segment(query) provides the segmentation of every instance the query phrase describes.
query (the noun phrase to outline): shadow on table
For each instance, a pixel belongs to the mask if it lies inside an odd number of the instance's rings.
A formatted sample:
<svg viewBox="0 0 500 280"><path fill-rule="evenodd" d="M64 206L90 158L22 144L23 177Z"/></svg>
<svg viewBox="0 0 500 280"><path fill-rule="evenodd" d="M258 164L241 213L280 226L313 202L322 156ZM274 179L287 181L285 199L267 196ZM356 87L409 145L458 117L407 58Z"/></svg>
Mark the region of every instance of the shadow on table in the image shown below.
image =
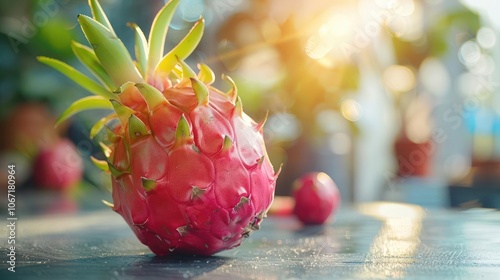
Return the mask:
<svg viewBox="0 0 500 280"><path fill-rule="evenodd" d="M152 255L135 255L131 256L109 256L86 258L73 260L52 262L49 264L41 264L16 267L16 273L5 274L6 270L0 273L0 279L33 279L34 276L37 279L104 279L182 279L191 278L204 275L218 268L226 263L230 258L226 257L216 256L207 257L201 256L189 256L159 257Z"/></svg>

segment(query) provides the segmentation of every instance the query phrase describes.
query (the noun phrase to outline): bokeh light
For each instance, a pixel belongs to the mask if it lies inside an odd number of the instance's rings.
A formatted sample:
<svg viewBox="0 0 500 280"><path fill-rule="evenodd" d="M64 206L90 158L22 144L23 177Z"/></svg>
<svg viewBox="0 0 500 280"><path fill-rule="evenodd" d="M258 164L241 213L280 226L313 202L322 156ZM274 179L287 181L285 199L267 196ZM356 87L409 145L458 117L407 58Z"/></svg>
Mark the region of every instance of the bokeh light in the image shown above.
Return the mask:
<svg viewBox="0 0 500 280"><path fill-rule="evenodd" d="M339 132L331 135L328 139L328 144L332 152L339 155L343 155L349 153L352 145L350 136L346 133Z"/></svg>
<svg viewBox="0 0 500 280"><path fill-rule="evenodd" d="M189 27L203 15L205 15L204 10L205 12L205 4L203 0L182 0L179 4L179 8L175 12L171 21L170 28L177 30L181 30ZM165 2L165 4L168 0L163 1Z"/></svg>
<svg viewBox="0 0 500 280"><path fill-rule="evenodd" d="M459 54L459 58L461 62L465 65L472 65L478 62L481 56L481 49L479 45L474 41L470 40L466 42L460 47Z"/></svg>
<svg viewBox="0 0 500 280"><path fill-rule="evenodd" d="M453 154L448 156L444 162L444 171L448 179L452 181L456 181L461 179L465 177L469 172L471 167L471 163L469 158L462 154Z"/></svg>
<svg viewBox="0 0 500 280"><path fill-rule="evenodd" d="M496 43L496 38L495 31L488 27L482 27L478 30L477 35L477 40L479 44L482 48L489 49L494 47Z"/></svg>
<svg viewBox="0 0 500 280"><path fill-rule="evenodd" d="M478 85L480 85L479 81L477 76L472 74L471 72L465 72L458 76L457 80L456 78L457 87L459 90L460 94L464 97L470 96L474 94L475 94Z"/></svg>
<svg viewBox="0 0 500 280"><path fill-rule="evenodd" d="M350 42L354 29L354 23L352 17L347 16L349 10L344 10L345 13L337 11L337 13L331 15L326 20L313 35L311 35L305 44L304 48L307 55L313 59L320 59L325 57L334 47L346 42Z"/></svg>
<svg viewBox="0 0 500 280"><path fill-rule="evenodd" d="M332 49L333 45L326 41L326 42L318 35L312 35L307 41L304 48L306 53L310 58L314 59L318 59L322 58L328 54Z"/></svg>
<svg viewBox="0 0 500 280"><path fill-rule="evenodd" d="M398 92L405 92L409 91L415 87L416 80L414 72L409 68L405 66L399 65L390 65L383 73L383 78L384 84L392 90Z"/></svg>
<svg viewBox="0 0 500 280"><path fill-rule="evenodd" d="M293 114L285 113L277 113L270 116L267 121L266 128L271 136L273 141L293 141L299 136L300 132L300 125L297 119Z"/></svg>
<svg viewBox="0 0 500 280"><path fill-rule="evenodd" d="M341 107L341 112L344 117L348 120L353 121L358 121L362 116L362 107L359 102L353 99L347 99L342 102Z"/></svg>
<svg viewBox="0 0 500 280"><path fill-rule="evenodd" d="M440 59L433 57L427 57L421 64L419 70L419 74L420 80L427 91L428 91L436 96L442 96L447 93L449 89L451 81L449 73L445 66Z"/></svg>
<svg viewBox="0 0 500 280"><path fill-rule="evenodd" d="M472 65L468 66L468 67L473 74L481 76L485 76L489 75L493 73L495 69L495 62L493 58L490 55L486 54L482 54L477 61L477 62Z"/></svg>
<svg viewBox="0 0 500 280"><path fill-rule="evenodd" d="M430 118L431 114L431 109L432 107L427 97L421 96L421 97L414 99L409 105L405 113L405 132L409 140L415 143L424 143L430 139L432 131L432 122Z"/></svg>
<svg viewBox="0 0 500 280"><path fill-rule="evenodd" d="M339 112L332 110L322 110L316 114L316 123L320 129L327 133L332 133L342 131L347 131L348 127L345 120Z"/></svg>
<svg viewBox="0 0 500 280"><path fill-rule="evenodd" d="M394 14L396 14L400 16L408 16L412 14L414 12L415 6L414 0L401 0L395 1L379 0L375 0L375 3L381 8L389 11Z"/></svg>
<svg viewBox="0 0 500 280"><path fill-rule="evenodd" d="M386 24L387 27L393 36L398 37L403 37L403 36L406 32L408 27L408 23L406 19L398 16L398 17L391 18Z"/></svg>
<svg viewBox="0 0 500 280"><path fill-rule="evenodd" d="M400 18L404 21L404 25L402 24L400 25L405 27L405 29L399 31L400 36L402 40L409 41L416 41L425 37L424 26L425 21L424 20L424 9L421 4L422 3L418 2L414 4L412 13L407 16L401 16ZM398 30L395 24L390 25L391 30Z"/></svg>
<svg viewBox="0 0 500 280"><path fill-rule="evenodd" d="M275 49L269 48L263 48L258 51L248 54L243 58L240 61L236 72L239 77L243 77L248 82L254 82L264 87L270 87L276 84L277 81L281 79L282 71L282 66L279 59L279 54Z"/></svg>
<svg viewBox="0 0 500 280"><path fill-rule="evenodd" d="M179 6L179 10L181 11L182 17L183 20L189 22L194 22L198 20L202 15L205 9L203 0L182 0Z"/></svg>

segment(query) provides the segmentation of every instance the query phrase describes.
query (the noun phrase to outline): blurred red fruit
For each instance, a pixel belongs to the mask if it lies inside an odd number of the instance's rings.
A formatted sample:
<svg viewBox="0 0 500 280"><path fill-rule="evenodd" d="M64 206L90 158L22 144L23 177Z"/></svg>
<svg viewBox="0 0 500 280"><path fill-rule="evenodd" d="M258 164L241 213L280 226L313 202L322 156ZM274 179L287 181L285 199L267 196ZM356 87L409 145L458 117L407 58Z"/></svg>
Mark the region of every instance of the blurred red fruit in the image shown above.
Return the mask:
<svg viewBox="0 0 500 280"><path fill-rule="evenodd" d="M66 139L62 139L49 147L43 148L37 156L35 160L33 168L35 185L49 189L64 190L70 188L75 185L81 180L83 172L83 163L81 158L77 151L76 146L70 141Z"/></svg>
<svg viewBox="0 0 500 280"><path fill-rule="evenodd" d="M293 196L295 197L295 204L294 213L304 224L322 224L327 220L330 215L336 211L340 204L340 194L336 185L332 179L326 174L322 172L317 173L309 173L294 182Z"/></svg>
<svg viewBox="0 0 500 280"><path fill-rule="evenodd" d="M21 103L12 109L5 120L0 123L9 133L4 133L0 139L0 150L18 150L22 152L30 152L30 149L36 149L40 146L52 143L58 138L58 133L65 130L67 127L61 127L57 130L54 129L54 124L56 119L45 105L37 103Z"/></svg>

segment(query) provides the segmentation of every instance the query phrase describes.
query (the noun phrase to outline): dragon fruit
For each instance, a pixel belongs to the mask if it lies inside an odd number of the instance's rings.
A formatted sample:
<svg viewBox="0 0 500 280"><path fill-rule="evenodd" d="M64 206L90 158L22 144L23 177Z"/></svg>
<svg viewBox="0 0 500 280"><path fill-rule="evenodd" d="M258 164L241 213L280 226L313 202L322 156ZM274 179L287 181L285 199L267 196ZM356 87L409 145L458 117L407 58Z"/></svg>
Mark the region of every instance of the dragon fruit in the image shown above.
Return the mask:
<svg viewBox="0 0 500 280"><path fill-rule="evenodd" d="M83 173L83 162L81 157L77 150L77 147L69 140L65 138L56 140L54 144L43 147L36 157L33 166L34 181L36 185L43 188L63 191L68 190L76 186L81 181Z"/></svg>
<svg viewBox="0 0 500 280"><path fill-rule="evenodd" d="M112 113L98 121L90 131L91 137L102 136L101 146L106 160L91 159L97 166L111 174L113 203L104 202L122 216L141 242L157 255L182 254L211 255L237 246L254 231L258 229L273 199L276 179L279 172L275 173L267 155L262 134L264 122L257 123L244 113L234 82L226 76L221 77L230 83L231 88L226 94L210 85L215 81L213 71L206 64L198 64L199 72L195 73L184 60L193 52L200 40L204 29L204 22L202 18L195 23L184 39L164 56L165 35L179 0L169 1L158 13L153 22L148 41L137 24L128 24L135 32L135 62L118 38L98 2L89 0L93 18L79 14L78 21L92 48L74 42L72 46L76 57L100 80L100 84L65 63L51 58L39 57L39 61L53 67L96 95L76 100L59 118L58 123L83 110L96 109L114 109Z"/></svg>
<svg viewBox="0 0 500 280"><path fill-rule="evenodd" d="M294 214L305 224L322 224L338 209L341 200L339 190L334 182L326 173L320 172L313 172L305 175L295 181L294 184L293 194L295 201Z"/></svg>

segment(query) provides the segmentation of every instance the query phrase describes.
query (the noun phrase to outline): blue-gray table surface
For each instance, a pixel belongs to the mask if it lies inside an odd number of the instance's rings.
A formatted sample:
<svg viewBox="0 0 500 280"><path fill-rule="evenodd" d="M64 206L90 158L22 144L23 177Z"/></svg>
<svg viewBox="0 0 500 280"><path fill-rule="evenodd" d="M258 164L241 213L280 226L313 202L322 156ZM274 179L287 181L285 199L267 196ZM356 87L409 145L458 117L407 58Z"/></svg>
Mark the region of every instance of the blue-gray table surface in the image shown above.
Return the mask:
<svg viewBox="0 0 500 280"><path fill-rule="evenodd" d="M261 230L254 233L240 247L209 257L156 257L136 239L132 232L118 214L108 210L20 217L17 222L16 245L16 273L9 272L6 253L8 246L6 225L0 230L2 254L0 279L214 279L433 279L500 279L500 211L484 209L459 210L425 209L414 205L378 202L342 208L330 222L323 226L303 226L293 217L270 216L264 222Z"/></svg>

